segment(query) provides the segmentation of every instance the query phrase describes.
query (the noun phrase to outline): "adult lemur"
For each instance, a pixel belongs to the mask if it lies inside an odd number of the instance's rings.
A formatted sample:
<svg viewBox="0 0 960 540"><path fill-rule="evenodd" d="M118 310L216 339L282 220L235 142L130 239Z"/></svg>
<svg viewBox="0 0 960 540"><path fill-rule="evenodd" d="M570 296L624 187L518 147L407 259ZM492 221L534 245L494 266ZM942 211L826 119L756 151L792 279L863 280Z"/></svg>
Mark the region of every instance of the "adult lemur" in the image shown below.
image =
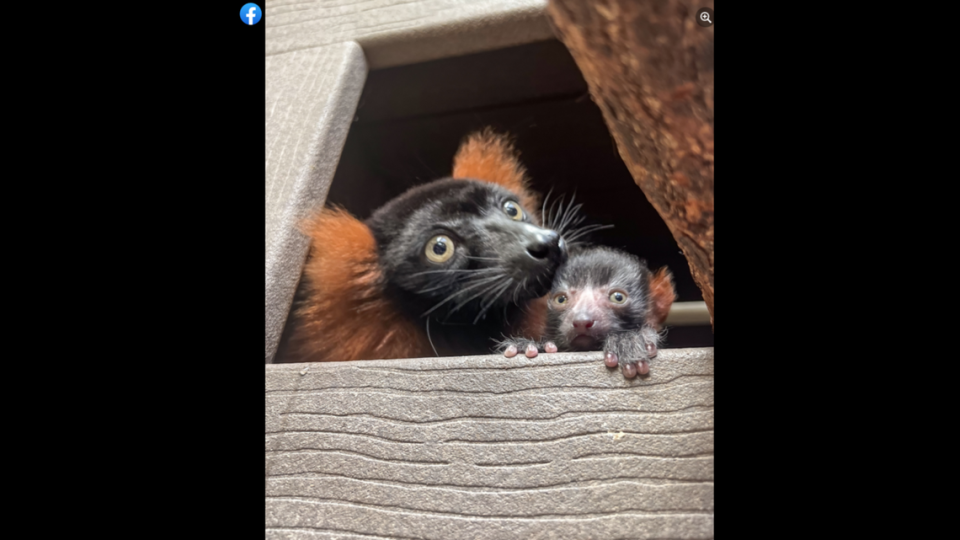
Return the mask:
<svg viewBox="0 0 960 540"><path fill-rule="evenodd" d="M293 326L285 360L293 362L362 360L490 353L496 339L506 335L540 336L545 326L547 295L557 270L567 257L567 247L557 231L540 226L537 195L529 190L525 170L506 139L488 130L468 136L455 155L452 176L410 189L374 212L364 223L340 209L324 209L301 227L312 241L291 320Z"/></svg>

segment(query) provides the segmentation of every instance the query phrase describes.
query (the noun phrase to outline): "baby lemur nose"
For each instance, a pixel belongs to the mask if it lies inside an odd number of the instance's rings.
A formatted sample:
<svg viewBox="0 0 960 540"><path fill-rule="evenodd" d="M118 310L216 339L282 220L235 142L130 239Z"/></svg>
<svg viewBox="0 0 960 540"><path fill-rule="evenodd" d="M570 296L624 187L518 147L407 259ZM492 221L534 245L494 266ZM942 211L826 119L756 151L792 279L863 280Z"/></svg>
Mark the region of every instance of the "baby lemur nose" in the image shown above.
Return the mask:
<svg viewBox="0 0 960 540"><path fill-rule="evenodd" d="M554 230L545 230L537 235L535 240L526 246L526 251L533 257L537 259L546 259L552 255L556 256L561 253L561 238Z"/></svg>
<svg viewBox="0 0 960 540"><path fill-rule="evenodd" d="M572 323L575 328L582 328L586 329L590 328L595 324L594 320L586 318L582 318L576 319Z"/></svg>

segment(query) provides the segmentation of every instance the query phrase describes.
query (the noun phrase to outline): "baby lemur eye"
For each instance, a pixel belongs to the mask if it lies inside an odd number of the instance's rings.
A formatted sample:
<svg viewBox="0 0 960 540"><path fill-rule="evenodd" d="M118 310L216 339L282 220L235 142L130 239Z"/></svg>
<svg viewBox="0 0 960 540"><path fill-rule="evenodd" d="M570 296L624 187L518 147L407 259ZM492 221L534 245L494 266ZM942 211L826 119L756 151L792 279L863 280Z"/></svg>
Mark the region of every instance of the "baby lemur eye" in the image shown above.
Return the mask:
<svg viewBox="0 0 960 540"><path fill-rule="evenodd" d="M506 214L516 221L521 221L524 216L522 210L516 202L508 201L503 204L503 209Z"/></svg>
<svg viewBox="0 0 960 540"><path fill-rule="evenodd" d="M627 298L626 294L619 291L615 291L608 297L611 301L617 304L623 304Z"/></svg>
<svg viewBox="0 0 960 540"><path fill-rule="evenodd" d="M566 295L564 294L558 294L554 299L555 303L562 305L563 304L567 303L568 299Z"/></svg>
<svg viewBox="0 0 960 540"><path fill-rule="evenodd" d="M426 243L425 250L425 254L430 261L437 263L442 263L448 261L453 255L455 250L455 246L452 240L448 237L444 235L439 235L432 238Z"/></svg>

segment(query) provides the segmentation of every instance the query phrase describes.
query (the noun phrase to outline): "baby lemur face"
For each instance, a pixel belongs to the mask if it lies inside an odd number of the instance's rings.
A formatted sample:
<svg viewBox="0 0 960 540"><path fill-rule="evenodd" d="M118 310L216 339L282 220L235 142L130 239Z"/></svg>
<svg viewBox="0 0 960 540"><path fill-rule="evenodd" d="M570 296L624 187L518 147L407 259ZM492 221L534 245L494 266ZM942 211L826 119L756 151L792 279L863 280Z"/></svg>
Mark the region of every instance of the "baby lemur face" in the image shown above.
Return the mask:
<svg viewBox="0 0 960 540"><path fill-rule="evenodd" d="M585 250L571 257L556 275L550 295L547 328L547 338L555 342L561 350L598 350L609 333L636 330L642 326L650 311L649 298L650 271L642 261L632 255L604 248L597 247Z"/></svg>
<svg viewBox="0 0 960 540"><path fill-rule="evenodd" d="M422 304L426 312L448 317L457 311L476 322L489 310L510 303L518 303L546 295L558 267L566 260L566 250L560 237L555 231L540 227L537 218L521 205L516 194L495 184L470 180L443 179L410 190L377 211L367 222L377 241L380 262L389 283L404 292L407 298Z"/></svg>

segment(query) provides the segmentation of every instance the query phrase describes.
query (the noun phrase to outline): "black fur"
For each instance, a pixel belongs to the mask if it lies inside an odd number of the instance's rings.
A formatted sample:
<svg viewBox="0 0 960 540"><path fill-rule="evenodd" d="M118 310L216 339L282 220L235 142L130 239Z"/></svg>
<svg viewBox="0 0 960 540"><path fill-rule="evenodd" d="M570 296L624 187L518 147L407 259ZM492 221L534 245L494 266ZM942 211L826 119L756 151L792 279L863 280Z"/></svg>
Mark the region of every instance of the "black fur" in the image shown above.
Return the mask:
<svg viewBox="0 0 960 540"><path fill-rule="evenodd" d="M412 318L429 317L430 338L440 355L485 353L489 351L491 337L498 336L519 317L519 309L529 301L547 293L556 271L566 258L566 250L556 231L541 228L529 209L522 207L523 220L515 221L503 211L504 202L511 201L520 207L519 196L502 187L488 182L447 178L414 188L380 208L367 221L377 242L380 263L387 281L386 293ZM454 256L443 263L432 262L425 254L425 246L436 235L447 235L454 243Z"/></svg>
<svg viewBox="0 0 960 540"><path fill-rule="evenodd" d="M588 350L602 350L616 355L620 366L649 360L656 356L661 336L655 329L647 325L646 321L651 309L650 298L650 283L652 274L645 261L625 252L604 247L587 247L575 251L556 274L551 291L546 330L542 341L537 342L526 337L511 337L499 343L498 349L502 352L513 345L520 355L530 344L543 351L547 342L553 342L559 351L573 351L582 349L570 341L564 327L565 318L570 319L570 313L557 308L554 302L556 295L573 290L582 290L588 287L602 287L621 290L626 293L629 301L615 308L611 306L607 309L609 325L595 347Z"/></svg>
<svg viewBox="0 0 960 540"><path fill-rule="evenodd" d="M569 261L560 268L555 277L551 293L557 293L572 289L581 289L588 286L605 285L610 289L619 288L628 293L630 301L618 309L610 311L617 315L612 319L615 325L609 332L635 331L641 327L649 313L649 284L652 274L645 262L633 255L606 247L590 247L582 250L570 257ZM554 309L549 309L545 339L554 342L560 350L575 350L560 330L562 319L562 313Z"/></svg>

